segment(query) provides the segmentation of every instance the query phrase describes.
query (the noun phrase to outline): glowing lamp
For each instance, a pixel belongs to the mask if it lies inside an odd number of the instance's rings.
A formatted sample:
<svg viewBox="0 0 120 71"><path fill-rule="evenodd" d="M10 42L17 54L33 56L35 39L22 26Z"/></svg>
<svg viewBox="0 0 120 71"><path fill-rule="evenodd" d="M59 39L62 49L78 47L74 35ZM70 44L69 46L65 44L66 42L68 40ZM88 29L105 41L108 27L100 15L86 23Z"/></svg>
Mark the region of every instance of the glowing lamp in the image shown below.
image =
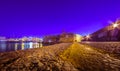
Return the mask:
<svg viewBox="0 0 120 71"><path fill-rule="evenodd" d="M114 24L113 25L114 28L118 27L118 24L116 23Z"/></svg>

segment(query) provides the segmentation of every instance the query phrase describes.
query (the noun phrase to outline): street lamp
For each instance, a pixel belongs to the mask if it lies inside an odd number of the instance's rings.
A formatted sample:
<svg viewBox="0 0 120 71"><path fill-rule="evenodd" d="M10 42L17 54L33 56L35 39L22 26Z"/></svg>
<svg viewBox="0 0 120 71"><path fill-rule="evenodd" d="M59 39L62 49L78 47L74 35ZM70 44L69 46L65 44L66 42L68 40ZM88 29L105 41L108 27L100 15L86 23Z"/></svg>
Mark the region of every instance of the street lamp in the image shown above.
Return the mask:
<svg viewBox="0 0 120 71"><path fill-rule="evenodd" d="M115 23L113 25L114 28L118 27L119 24Z"/></svg>
<svg viewBox="0 0 120 71"><path fill-rule="evenodd" d="M111 41L111 38L112 38L110 30L113 30L116 28L120 25L118 23L115 22L115 23L112 24L111 28L110 28L110 26L108 27L108 38L109 38L108 40ZM111 28L112 28L112 29Z"/></svg>

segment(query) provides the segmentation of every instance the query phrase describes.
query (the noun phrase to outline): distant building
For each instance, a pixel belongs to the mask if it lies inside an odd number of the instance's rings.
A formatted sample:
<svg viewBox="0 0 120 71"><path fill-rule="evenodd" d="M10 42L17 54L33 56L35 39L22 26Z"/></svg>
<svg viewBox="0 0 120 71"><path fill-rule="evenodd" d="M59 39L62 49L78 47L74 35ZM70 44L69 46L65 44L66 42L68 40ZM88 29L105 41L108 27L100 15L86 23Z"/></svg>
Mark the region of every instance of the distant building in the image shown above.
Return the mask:
<svg viewBox="0 0 120 71"><path fill-rule="evenodd" d="M59 42L74 42L74 40L75 34L71 33L67 33L63 32L65 33L60 34L60 38Z"/></svg>
<svg viewBox="0 0 120 71"><path fill-rule="evenodd" d="M78 34L70 33L63 33L60 35L60 39L59 42L81 42L82 38L83 37Z"/></svg>
<svg viewBox="0 0 120 71"><path fill-rule="evenodd" d="M24 42L24 41L28 41L37 42L42 42L42 39L37 37L24 37L20 39L18 40L20 40Z"/></svg>
<svg viewBox="0 0 120 71"><path fill-rule="evenodd" d="M19 39L15 38L11 38L7 39L7 41L19 41Z"/></svg>
<svg viewBox="0 0 120 71"><path fill-rule="evenodd" d="M28 37L24 37L20 39L23 41L29 41L29 38Z"/></svg>
<svg viewBox="0 0 120 71"><path fill-rule="evenodd" d="M6 39L6 37L0 37L0 41L5 41Z"/></svg>
<svg viewBox="0 0 120 71"><path fill-rule="evenodd" d="M51 35L49 36L45 36L43 39L43 43L58 43L59 41L60 36L58 35Z"/></svg>
<svg viewBox="0 0 120 71"><path fill-rule="evenodd" d="M23 37L21 38L10 38L6 40L8 41L12 41L15 42L13 41L24 42L42 42L42 39L37 37Z"/></svg>
<svg viewBox="0 0 120 71"><path fill-rule="evenodd" d="M42 39L37 37L32 37L31 41L36 42L42 42Z"/></svg>
<svg viewBox="0 0 120 71"><path fill-rule="evenodd" d="M69 42L81 42L82 36L78 35L79 34L67 33L63 32L63 33L59 35L49 36L45 36L43 39L43 43L56 43Z"/></svg>

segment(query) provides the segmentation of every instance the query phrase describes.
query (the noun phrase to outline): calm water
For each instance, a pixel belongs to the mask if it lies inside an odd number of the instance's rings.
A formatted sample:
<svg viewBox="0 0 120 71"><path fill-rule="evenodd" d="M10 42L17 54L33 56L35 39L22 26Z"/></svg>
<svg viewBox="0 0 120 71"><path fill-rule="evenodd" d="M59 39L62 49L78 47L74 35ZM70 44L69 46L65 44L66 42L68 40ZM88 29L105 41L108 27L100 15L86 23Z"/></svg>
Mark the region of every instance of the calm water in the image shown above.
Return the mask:
<svg viewBox="0 0 120 71"><path fill-rule="evenodd" d="M6 52L10 51L23 50L33 48L37 48L42 47L42 43L34 42L12 42L0 41L0 52Z"/></svg>

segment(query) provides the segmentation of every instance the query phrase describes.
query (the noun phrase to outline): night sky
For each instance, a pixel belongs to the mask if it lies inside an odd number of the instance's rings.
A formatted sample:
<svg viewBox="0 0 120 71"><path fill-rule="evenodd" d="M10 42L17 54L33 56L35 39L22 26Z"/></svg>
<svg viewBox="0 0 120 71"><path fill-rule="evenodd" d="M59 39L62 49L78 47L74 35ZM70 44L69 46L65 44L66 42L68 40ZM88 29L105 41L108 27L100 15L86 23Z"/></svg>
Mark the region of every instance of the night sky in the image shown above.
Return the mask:
<svg viewBox="0 0 120 71"><path fill-rule="evenodd" d="M108 25L110 21L114 21L118 18L120 18L120 1L118 0L0 0L0 36L13 37L32 36L36 36L41 37L45 35L59 34L60 33L63 31L77 33L82 35L86 35L94 32L99 29Z"/></svg>

